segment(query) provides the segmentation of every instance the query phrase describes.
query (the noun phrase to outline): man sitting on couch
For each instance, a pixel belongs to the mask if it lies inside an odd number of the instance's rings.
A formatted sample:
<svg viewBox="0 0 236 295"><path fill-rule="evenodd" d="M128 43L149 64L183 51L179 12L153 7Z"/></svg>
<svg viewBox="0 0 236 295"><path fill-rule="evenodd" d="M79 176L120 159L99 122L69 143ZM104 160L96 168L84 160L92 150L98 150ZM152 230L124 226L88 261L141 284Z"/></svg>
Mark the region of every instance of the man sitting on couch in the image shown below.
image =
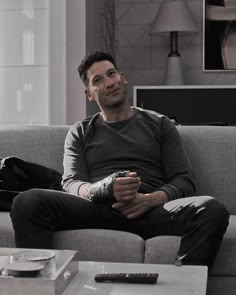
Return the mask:
<svg viewBox="0 0 236 295"><path fill-rule="evenodd" d="M161 235L178 235L182 237L177 259L177 263L205 265L211 266L213 262L227 227L229 215L223 204L219 203L215 198L208 196L194 196L195 186L188 159L186 155L177 129L167 117L152 111L131 107L127 99L127 87L128 83L123 74L119 72L112 56L105 52L95 51L88 55L81 63L78 69L81 78L86 88L85 92L90 101L96 101L101 111L93 116L75 124L70 128L65 141L63 186L64 192L50 190L36 189L26 191L18 195L14 200L11 212L12 221L15 232L16 247L37 248L52 248L53 231L92 228L99 228L129 231L140 235L145 239Z"/></svg>

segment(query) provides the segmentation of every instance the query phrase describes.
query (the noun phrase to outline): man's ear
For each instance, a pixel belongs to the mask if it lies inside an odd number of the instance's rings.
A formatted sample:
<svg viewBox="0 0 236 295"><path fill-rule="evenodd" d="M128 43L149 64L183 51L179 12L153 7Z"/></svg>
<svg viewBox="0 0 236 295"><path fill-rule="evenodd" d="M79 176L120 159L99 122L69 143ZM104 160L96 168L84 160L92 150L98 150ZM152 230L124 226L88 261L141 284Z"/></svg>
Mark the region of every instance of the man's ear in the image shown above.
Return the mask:
<svg viewBox="0 0 236 295"><path fill-rule="evenodd" d="M124 76L122 72L120 72L121 79L122 79L125 85L128 85L128 82Z"/></svg>
<svg viewBox="0 0 236 295"><path fill-rule="evenodd" d="M89 101L93 101L94 99L91 95L90 91L87 87L84 91Z"/></svg>

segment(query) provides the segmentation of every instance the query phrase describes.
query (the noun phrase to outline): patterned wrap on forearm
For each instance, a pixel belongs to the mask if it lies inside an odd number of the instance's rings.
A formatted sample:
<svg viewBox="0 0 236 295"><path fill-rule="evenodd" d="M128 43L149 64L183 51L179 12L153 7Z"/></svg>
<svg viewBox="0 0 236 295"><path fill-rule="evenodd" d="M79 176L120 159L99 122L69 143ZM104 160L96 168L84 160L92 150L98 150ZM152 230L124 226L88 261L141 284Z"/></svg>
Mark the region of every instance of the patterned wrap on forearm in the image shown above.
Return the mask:
<svg viewBox="0 0 236 295"><path fill-rule="evenodd" d="M87 198L92 201L95 202L109 202L114 203L115 199L113 191L113 184L116 178L125 176L130 172L128 171L120 171L112 174L103 179L92 184L88 189L88 193Z"/></svg>

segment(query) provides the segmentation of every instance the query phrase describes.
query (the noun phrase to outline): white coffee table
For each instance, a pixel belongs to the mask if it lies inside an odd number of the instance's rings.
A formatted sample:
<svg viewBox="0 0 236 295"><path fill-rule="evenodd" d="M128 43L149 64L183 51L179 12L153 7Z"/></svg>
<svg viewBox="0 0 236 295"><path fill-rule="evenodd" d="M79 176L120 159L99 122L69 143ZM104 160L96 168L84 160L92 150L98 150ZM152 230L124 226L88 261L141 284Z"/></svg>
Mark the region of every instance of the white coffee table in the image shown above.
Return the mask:
<svg viewBox="0 0 236 295"><path fill-rule="evenodd" d="M174 295L206 295L207 279L208 271L206 266L180 266L168 265L146 264L122 263L85 262L79 262L79 272L70 283L63 293L63 295L117 295ZM159 274L158 283L153 285L118 283L98 283L94 281L95 274L105 272L158 272Z"/></svg>

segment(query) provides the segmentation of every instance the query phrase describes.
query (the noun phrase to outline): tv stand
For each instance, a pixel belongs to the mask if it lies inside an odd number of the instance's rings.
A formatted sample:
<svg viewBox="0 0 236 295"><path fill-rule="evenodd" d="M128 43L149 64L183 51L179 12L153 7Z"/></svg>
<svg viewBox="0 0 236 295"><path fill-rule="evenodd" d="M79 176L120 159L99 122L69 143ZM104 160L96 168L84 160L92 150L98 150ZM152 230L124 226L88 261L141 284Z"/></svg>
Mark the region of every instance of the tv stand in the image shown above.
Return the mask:
<svg viewBox="0 0 236 295"><path fill-rule="evenodd" d="M169 117L176 125L212 125L223 126L236 125L236 117L235 113L236 109L236 86L230 85L217 85L213 86L193 85L188 85L186 86L134 86L134 98L133 105L142 108L156 111Z"/></svg>

